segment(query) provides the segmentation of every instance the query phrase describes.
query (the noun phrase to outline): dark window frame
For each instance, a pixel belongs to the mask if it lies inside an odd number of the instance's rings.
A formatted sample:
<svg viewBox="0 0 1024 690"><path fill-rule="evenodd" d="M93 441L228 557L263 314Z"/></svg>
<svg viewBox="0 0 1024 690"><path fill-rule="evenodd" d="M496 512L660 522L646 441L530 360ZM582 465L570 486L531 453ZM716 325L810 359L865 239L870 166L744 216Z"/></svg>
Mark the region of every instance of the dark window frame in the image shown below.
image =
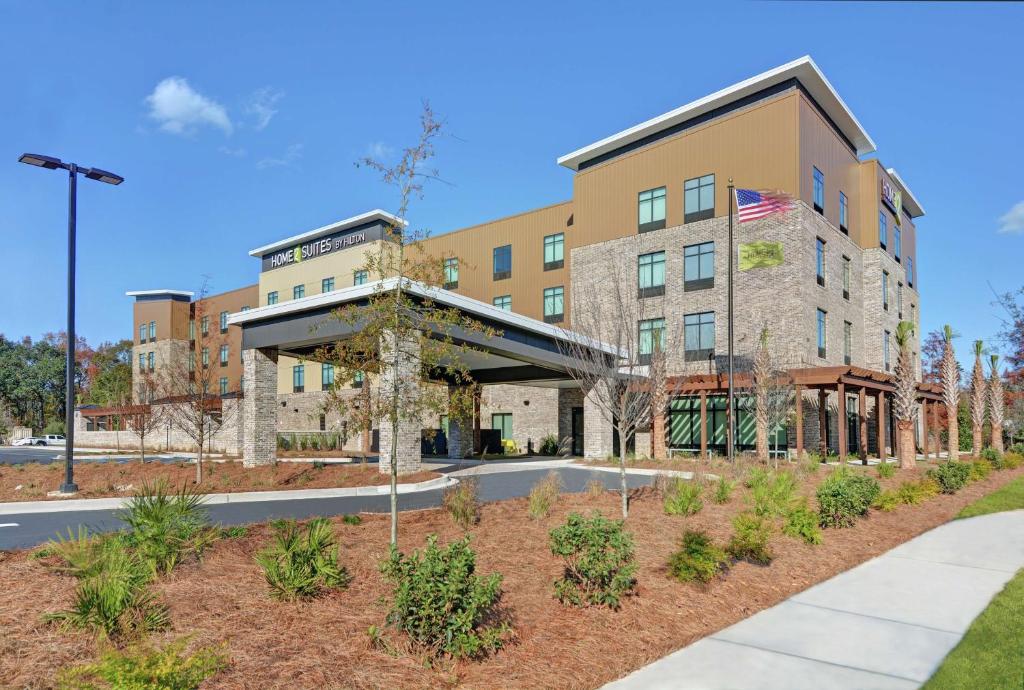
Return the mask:
<svg viewBox="0 0 1024 690"><path fill-rule="evenodd" d="M637 193L637 214L638 232L642 233L654 231L666 228L667 210L667 186L661 186L641 191ZM650 204L650 221L641 221L640 218L641 205L646 203ZM662 199L662 209L663 217L659 219L654 219L654 204L657 199ZM647 199L640 198L646 194L651 196ZM661 195L654 194L660 191Z"/></svg>
<svg viewBox="0 0 1024 690"><path fill-rule="evenodd" d="M816 281L819 286L825 287L826 281L825 275L826 269L826 241L820 237L816 237Z"/></svg>
<svg viewBox="0 0 1024 690"><path fill-rule="evenodd" d="M492 251L492 276L494 281L503 280L510 278L512 274L512 244L506 244L498 247L494 247ZM499 258L499 253L503 250L507 250L507 270L498 270L499 266L498 262Z"/></svg>
<svg viewBox="0 0 1024 690"><path fill-rule="evenodd" d="M459 262L457 257L444 258L443 270L444 274L444 281L443 288L449 290L458 288L459 284ZM454 269L454 280L451 279L452 273L452 269Z"/></svg>
<svg viewBox="0 0 1024 690"><path fill-rule="evenodd" d="M812 166L812 178L813 182L812 197L814 210L823 215L824 215L825 180L824 175L816 166Z"/></svg>
<svg viewBox="0 0 1024 690"><path fill-rule="evenodd" d="M839 193L839 227L842 233L849 235L849 209L848 198L844 192L840 190Z"/></svg>
<svg viewBox="0 0 1024 690"><path fill-rule="evenodd" d="M543 242L543 254L544 258L543 271L556 270L564 267L564 232L558 232L544 237ZM548 253L549 239L551 240L552 254L555 253L554 249L557 245L561 258L548 260Z"/></svg>
<svg viewBox="0 0 1024 690"><path fill-rule="evenodd" d="M642 254L637 257L637 276L638 298L644 298L657 296L661 296L665 294L665 282L666 252L663 250L659 250ZM642 278L645 268L651 275L651 284L642 287ZM654 283L655 267L658 263L661 267L661 283ZM650 260L646 266L642 263L644 259L650 257ZM660 255L660 261L653 259Z"/></svg>
<svg viewBox="0 0 1024 690"><path fill-rule="evenodd" d="M710 219L714 217L715 209L715 186L716 182L714 172L701 176L684 180L683 190L684 224ZM687 191L696 190L698 207L697 211L689 211L686 203ZM707 208L701 206L701 193L705 187L711 187L711 206ZM703 182L708 178L711 179L710 183ZM691 183L697 183L692 187L687 187Z"/></svg>
<svg viewBox="0 0 1024 690"><path fill-rule="evenodd" d="M715 330L717 326L715 311L686 313L683 320L684 328L684 361L704 361L714 357L717 341ZM711 347L705 347L700 337L703 327L708 325L712 326L712 342ZM687 327L697 327L698 342L696 347L691 347L691 340L687 335ZM697 317L697 324L687 324L687 319L691 317ZM711 315L710 324L703 321L703 317Z"/></svg>
<svg viewBox="0 0 1024 690"><path fill-rule="evenodd" d="M293 365L292 369L293 377L293 393L304 393L304 378L305 380L304 364Z"/></svg>
<svg viewBox="0 0 1024 690"><path fill-rule="evenodd" d="M827 334L828 334L827 319L828 311L817 307L816 312L816 340L818 357L821 359L827 359Z"/></svg>
<svg viewBox="0 0 1024 690"><path fill-rule="evenodd" d="M564 307L565 293L564 286L552 286L543 290L542 295L542 305L543 321L546 323L558 323L564 321ZM560 312L547 314L547 303L549 295L547 294L549 290L554 291L560 291L557 295L553 292L550 298L561 297L562 307Z"/></svg>
<svg viewBox="0 0 1024 690"><path fill-rule="evenodd" d="M715 241L708 241L684 246L683 257L683 278L684 292L703 290L713 288L715 283ZM711 276L704 276L700 270L702 257L710 254L712 258L711 263ZM686 268L687 259L696 257L699 278L690 278L690 272ZM696 253L686 254L690 249L696 249ZM703 251L706 246L710 246L710 251Z"/></svg>

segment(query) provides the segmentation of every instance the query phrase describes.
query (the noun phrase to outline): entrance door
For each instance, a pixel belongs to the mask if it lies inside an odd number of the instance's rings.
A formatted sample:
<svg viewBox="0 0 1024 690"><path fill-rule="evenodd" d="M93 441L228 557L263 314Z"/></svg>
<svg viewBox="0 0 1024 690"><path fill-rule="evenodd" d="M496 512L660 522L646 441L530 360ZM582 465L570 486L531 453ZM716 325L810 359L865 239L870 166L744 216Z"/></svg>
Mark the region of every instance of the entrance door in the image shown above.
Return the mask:
<svg viewBox="0 0 1024 690"><path fill-rule="evenodd" d="M572 456L583 456L584 452L583 443L583 434L584 424L583 407L573 407L571 415Z"/></svg>

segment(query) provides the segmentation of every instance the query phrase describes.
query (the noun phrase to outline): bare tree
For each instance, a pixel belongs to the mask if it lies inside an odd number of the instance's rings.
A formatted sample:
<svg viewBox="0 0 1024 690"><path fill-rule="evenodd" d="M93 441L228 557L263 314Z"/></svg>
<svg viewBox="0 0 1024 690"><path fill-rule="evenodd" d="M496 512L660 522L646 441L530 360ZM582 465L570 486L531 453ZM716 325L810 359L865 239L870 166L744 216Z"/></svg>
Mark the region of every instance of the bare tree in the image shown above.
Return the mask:
<svg viewBox="0 0 1024 690"><path fill-rule="evenodd" d="M895 334L895 340L899 351L894 372L894 414L897 422L899 463L901 468L912 468L916 466L916 452L913 429L917 416L917 383L912 351L914 324L908 321L903 321L898 324Z"/></svg>
<svg viewBox="0 0 1024 690"><path fill-rule="evenodd" d="M654 414L663 413L674 394L675 380L669 374L671 366L670 353L682 351L678 330L667 327L663 311L652 306L653 299L638 299L638 292L646 289L638 286L635 257L642 253L640 239L634 238L623 246L609 252L604 263L584 276L577 275L573 282L572 331L564 331L561 348L569 363L568 371L599 412L604 422L616 431L619 441L619 461L622 516L628 517L628 489L625 469L628 445L638 431L651 426Z"/></svg>
<svg viewBox="0 0 1024 690"><path fill-rule="evenodd" d="M960 391L960 371L953 347L953 340L956 336L951 326L945 325L943 329L943 352L940 369L944 403L947 413L947 419L949 460L956 460L959 456L959 426L957 417Z"/></svg>
<svg viewBox="0 0 1024 690"><path fill-rule="evenodd" d="M154 432L165 423L166 410L164 405L155 405L154 401L163 396L159 392L161 384L159 378L149 373L140 373L136 383L139 391L138 399L139 403L134 405L125 404L119 410L120 416L127 430L138 437L141 461L146 462L146 438Z"/></svg>
<svg viewBox="0 0 1024 690"><path fill-rule="evenodd" d="M999 364L999 355L992 354L990 360L991 373L989 383L991 435L991 444L994 449L1001 454L1004 450L1003 435L1003 427L1005 412L1005 404L1003 387Z"/></svg>
<svg viewBox="0 0 1024 690"><path fill-rule="evenodd" d="M976 457L980 455L983 445L982 435L985 418L987 398L987 385L982 360L984 349L983 341L977 339L973 345L975 361L972 371L970 393L970 408L972 427L972 454Z"/></svg>

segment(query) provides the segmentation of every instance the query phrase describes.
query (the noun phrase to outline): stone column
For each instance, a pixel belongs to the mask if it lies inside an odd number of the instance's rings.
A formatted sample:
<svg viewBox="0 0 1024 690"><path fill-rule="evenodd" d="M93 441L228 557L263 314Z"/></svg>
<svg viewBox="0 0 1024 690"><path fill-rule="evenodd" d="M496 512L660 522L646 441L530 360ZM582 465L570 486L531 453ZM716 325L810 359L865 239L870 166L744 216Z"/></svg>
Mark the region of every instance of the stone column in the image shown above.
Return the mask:
<svg viewBox="0 0 1024 690"><path fill-rule="evenodd" d="M405 337L397 346L394 334L386 333L381 337L381 355L388 363L382 362L380 375L381 397L387 406L391 406L397 381L398 434L393 436L390 418L386 415L379 420L379 471L390 475L392 450L396 449L398 474L418 472L421 467L421 445L422 423L414 413L420 389L420 377L418 351L419 343L415 337ZM390 366L397 351L397 366Z"/></svg>
<svg viewBox="0 0 1024 690"><path fill-rule="evenodd" d="M469 457L473 450L473 429L474 417L472 413L464 418L452 413L452 406L449 404L449 413L447 443L448 455L449 459L463 459ZM469 392L466 386L449 385L449 400L455 395L465 395Z"/></svg>
<svg viewBox="0 0 1024 690"><path fill-rule="evenodd" d="M602 413L602 406L598 403L597 386L596 387L586 392L584 399L584 457L590 459L602 459L613 455L613 431L612 426L604 417ZM598 386L604 386L604 383L599 383Z"/></svg>
<svg viewBox="0 0 1024 690"><path fill-rule="evenodd" d="M241 410L241 426L243 466L248 467L274 464L276 460L277 430L277 351L268 349L245 349L243 353L243 396Z"/></svg>

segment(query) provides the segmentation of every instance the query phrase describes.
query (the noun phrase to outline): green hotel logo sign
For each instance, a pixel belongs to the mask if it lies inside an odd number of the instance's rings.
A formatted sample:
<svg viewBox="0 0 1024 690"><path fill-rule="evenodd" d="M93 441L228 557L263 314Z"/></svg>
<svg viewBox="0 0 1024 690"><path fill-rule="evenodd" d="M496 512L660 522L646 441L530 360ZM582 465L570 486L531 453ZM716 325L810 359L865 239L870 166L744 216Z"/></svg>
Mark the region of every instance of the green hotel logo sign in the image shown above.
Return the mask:
<svg viewBox="0 0 1024 690"><path fill-rule="evenodd" d="M743 243L739 245L739 271L747 271L752 269L773 267L783 263L783 250L782 243L778 242L757 241L749 243Z"/></svg>
<svg viewBox="0 0 1024 690"><path fill-rule="evenodd" d="M881 185L881 196L882 200L889 208L893 213L897 225L901 225L902 193L897 187L886 180L882 178Z"/></svg>

